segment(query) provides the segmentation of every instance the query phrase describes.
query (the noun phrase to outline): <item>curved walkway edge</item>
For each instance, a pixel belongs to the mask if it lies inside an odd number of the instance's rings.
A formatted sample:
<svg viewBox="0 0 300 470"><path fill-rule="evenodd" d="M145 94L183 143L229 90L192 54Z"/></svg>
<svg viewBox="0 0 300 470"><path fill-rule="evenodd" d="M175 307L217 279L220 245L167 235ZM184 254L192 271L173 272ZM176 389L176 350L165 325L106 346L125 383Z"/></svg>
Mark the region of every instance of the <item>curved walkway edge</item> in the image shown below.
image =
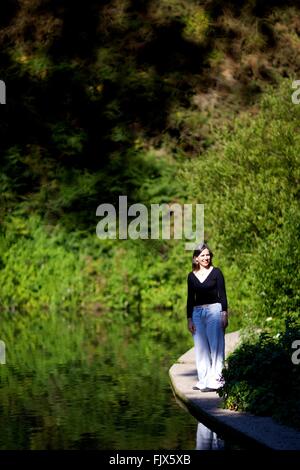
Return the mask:
<svg viewBox="0 0 300 470"><path fill-rule="evenodd" d="M300 450L300 433L292 428L276 423L272 418L256 416L245 412L241 412L233 411L221 408L222 400L216 392L202 393L198 390L194 391L192 388L195 384L197 380L195 363L194 358L194 348L192 348L181 356L177 361L169 370L169 374L174 394L189 411L201 421L209 426L214 427L216 431L225 432L229 435L234 436L242 442L264 449L275 450ZM235 349L240 340L239 332L227 333L225 339L225 353L226 357Z"/></svg>

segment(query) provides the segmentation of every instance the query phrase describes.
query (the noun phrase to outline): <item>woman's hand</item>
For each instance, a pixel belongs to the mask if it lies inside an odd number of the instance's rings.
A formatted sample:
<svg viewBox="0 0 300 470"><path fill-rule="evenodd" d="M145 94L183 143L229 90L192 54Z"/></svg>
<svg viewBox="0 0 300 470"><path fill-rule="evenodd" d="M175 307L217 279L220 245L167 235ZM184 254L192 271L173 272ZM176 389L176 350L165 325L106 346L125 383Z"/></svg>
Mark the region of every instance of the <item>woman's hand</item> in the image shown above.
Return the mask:
<svg viewBox="0 0 300 470"><path fill-rule="evenodd" d="M192 318L188 318L188 329L193 335L196 331L196 328L194 322L193 324Z"/></svg>
<svg viewBox="0 0 300 470"><path fill-rule="evenodd" d="M222 325L225 331L226 327L227 329L228 323L228 312L226 311L222 311L221 313L221 317Z"/></svg>

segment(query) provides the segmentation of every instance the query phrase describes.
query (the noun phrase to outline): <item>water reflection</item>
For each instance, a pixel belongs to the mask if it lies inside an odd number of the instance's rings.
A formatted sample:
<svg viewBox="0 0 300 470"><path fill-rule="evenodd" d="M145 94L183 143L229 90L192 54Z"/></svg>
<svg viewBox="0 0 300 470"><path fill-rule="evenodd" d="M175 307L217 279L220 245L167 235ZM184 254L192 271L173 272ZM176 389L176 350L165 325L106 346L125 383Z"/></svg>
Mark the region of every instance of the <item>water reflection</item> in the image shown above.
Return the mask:
<svg viewBox="0 0 300 470"><path fill-rule="evenodd" d="M235 438L233 438L227 434L227 435L218 434L198 420L197 416L192 412L189 409L183 401L181 400L174 394L175 403L186 412L189 416L193 416L195 419L197 424L196 437L196 447L195 444L195 436L194 439L194 445L193 449L198 450L246 450L245 444L243 444Z"/></svg>
<svg viewBox="0 0 300 470"><path fill-rule="evenodd" d="M89 322L85 329L78 323L74 326L58 316L33 323L30 318L22 330L12 322L4 324L7 329L2 336L8 345L10 338L18 338L10 352L9 360L5 366L0 368L0 417L1 423L0 450L108 450L149 450L153 449L188 450L195 449L195 430L197 423L195 417L178 407L176 401L172 400L168 372L170 366L179 355L178 350L172 351L168 346L145 335L139 335L138 339L124 336L124 331L119 324L112 324L108 330L101 330L101 338L97 338L97 330ZM220 440L212 434L205 434L201 423L197 435L197 449L214 449ZM178 349L183 349L182 344L177 344ZM207 444L213 440L216 444Z"/></svg>
<svg viewBox="0 0 300 470"><path fill-rule="evenodd" d="M124 338L124 330L118 325L111 325L109 330L101 330L101 339L97 337L93 324L88 324L85 329L76 324L76 328L59 318L50 318L34 323L29 321L21 332L14 323L4 324L7 329L3 337L8 345L10 338L18 338L5 367L0 366L0 417L1 423L0 450L74 450L124 450L195 449L195 418L180 411L170 398L169 367L180 353L170 351L167 346L154 340L147 335L139 335L138 339L129 335Z"/></svg>
<svg viewBox="0 0 300 470"><path fill-rule="evenodd" d="M197 426L196 441L196 450L224 450L225 446L225 441L219 438L217 434L200 422L199 421Z"/></svg>

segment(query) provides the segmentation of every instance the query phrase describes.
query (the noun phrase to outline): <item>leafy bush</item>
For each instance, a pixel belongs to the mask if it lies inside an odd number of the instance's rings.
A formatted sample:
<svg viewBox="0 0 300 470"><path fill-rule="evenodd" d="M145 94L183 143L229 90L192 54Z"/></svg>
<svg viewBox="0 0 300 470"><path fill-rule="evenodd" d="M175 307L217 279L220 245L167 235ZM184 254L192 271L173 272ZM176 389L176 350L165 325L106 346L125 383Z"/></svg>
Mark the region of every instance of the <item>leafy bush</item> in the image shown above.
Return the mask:
<svg viewBox="0 0 300 470"><path fill-rule="evenodd" d="M230 306L233 312L239 312L245 324L265 327L267 318L277 319L267 324L278 331L282 330L284 319L291 314L296 314L299 297L297 287L299 283L298 268L300 259L299 252L299 191L298 186L300 162L300 139L298 129L300 114L300 109L291 102L291 81L284 81L279 89L275 90L271 88L262 101L261 110L255 117L247 116L238 119L229 127L219 133L216 139L217 144L199 159L187 163L184 173L188 194L199 202L205 202L205 230L208 241L212 240L217 253L222 253L222 260L230 297Z"/></svg>
<svg viewBox="0 0 300 470"><path fill-rule="evenodd" d="M267 333L261 333L257 339L243 343L236 351L229 356L226 366L223 371L225 383L219 393L224 399L224 407L233 410L247 411L254 414L271 416L281 422L300 429L300 402L299 398L300 386L300 372L299 365L292 362L292 355L294 351L292 347L294 341L300 339L300 322L286 322L286 328L284 332L274 337Z"/></svg>
<svg viewBox="0 0 300 470"><path fill-rule="evenodd" d="M78 245L78 234L67 234L59 227L44 226L39 216L32 216L26 219L23 214L15 214L6 219L5 226L5 232L1 237L1 258L0 281L2 286L1 293L1 311L9 315L19 314L21 322L22 315L43 317L58 311L62 314L70 312L75 309L79 309L84 296L89 292L87 279L84 275L84 258L77 255Z"/></svg>

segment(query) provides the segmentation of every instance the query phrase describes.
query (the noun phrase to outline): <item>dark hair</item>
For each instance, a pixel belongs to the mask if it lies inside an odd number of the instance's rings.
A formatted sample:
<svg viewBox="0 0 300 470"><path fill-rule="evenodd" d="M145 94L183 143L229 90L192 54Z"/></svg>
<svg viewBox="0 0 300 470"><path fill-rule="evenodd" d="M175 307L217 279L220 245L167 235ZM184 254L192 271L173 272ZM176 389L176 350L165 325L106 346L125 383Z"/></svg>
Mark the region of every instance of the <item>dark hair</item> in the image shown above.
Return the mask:
<svg viewBox="0 0 300 470"><path fill-rule="evenodd" d="M196 247L193 253L192 262L192 270L196 270L194 269L197 268L199 269L199 265L195 260L196 256L197 258L201 252L206 249L209 251L210 257L210 264L212 264L213 253L210 249L208 245L206 243L202 243Z"/></svg>

